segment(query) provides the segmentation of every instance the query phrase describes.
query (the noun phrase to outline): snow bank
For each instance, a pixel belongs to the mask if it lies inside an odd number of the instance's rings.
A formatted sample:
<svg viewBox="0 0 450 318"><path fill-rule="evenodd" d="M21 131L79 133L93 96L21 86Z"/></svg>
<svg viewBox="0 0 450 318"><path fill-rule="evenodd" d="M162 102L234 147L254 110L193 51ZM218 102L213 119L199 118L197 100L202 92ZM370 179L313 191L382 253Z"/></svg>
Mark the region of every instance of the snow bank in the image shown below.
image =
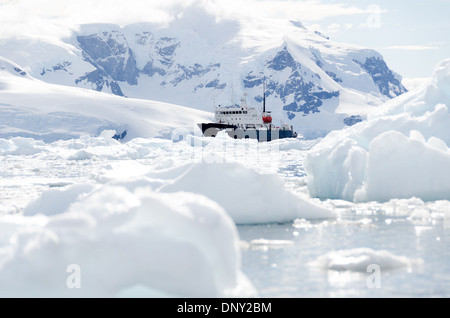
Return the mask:
<svg viewBox="0 0 450 318"><path fill-rule="evenodd" d="M170 183L161 187L160 191L168 193L182 191L192 192L202 194L220 204L237 224L249 224L279 222L288 222L298 218L329 218L334 216L331 211L292 192L286 188L284 182L278 174L264 174L237 163L199 163L191 165L185 173Z"/></svg>
<svg viewBox="0 0 450 318"><path fill-rule="evenodd" d="M306 171L309 177L308 186L311 195L320 198L345 199L351 201L387 201L393 198L409 198L414 196L424 200L450 199L450 182L446 176L450 175L450 115L448 105L450 105L450 58L438 65L430 82L417 90L406 94L387 103L375 113L370 115L368 121L329 135L309 151L304 161Z"/></svg>
<svg viewBox="0 0 450 318"><path fill-rule="evenodd" d="M220 206L201 195L182 193L156 193L142 186L132 192L122 186L106 185L96 189L89 185L70 186L62 191L49 190L27 208L27 216L0 216L0 227L3 231L0 255L0 296L5 297L110 297L128 295L137 289L144 291L146 296L205 297L254 296L254 290L240 270L239 238L233 222Z"/></svg>
<svg viewBox="0 0 450 318"><path fill-rule="evenodd" d="M381 271L414 266L422 263L422 259L413 259L402 256L395 255L385 250L375 250L368 248L357 248L353 249L333 251L321 256L309 265L320 269L340 271L366 272L370 265L378 265Z"/></svg>

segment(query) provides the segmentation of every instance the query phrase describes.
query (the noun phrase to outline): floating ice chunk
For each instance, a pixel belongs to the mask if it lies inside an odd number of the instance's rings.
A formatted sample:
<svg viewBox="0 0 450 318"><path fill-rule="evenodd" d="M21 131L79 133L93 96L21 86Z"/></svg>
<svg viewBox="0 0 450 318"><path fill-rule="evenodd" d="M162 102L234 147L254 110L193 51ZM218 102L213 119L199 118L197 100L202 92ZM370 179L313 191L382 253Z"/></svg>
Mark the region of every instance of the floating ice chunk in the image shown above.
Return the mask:
<svg viewBox="0 0 450 318"><path fill-rule="evenodd" d="M430 137L427 142L427 145L432 148L446 152L450 151L447 145L442 139L435 137Z"/></svg>
<svg viewBox="0 0 450 318"><path fill-rule="evenodd" d="M308 175L308 186L311 196L327 199L341 199L353 201L354 193L362 184L365 172L368 154L366 150L358 144L355 140L349 139L345 139L335 144L327 144L324 142L319 150L312 149L305 158L304 162L305 170Z"/></svg>
<svg viewBox="0 0 450 318"><path fill-rule="evenodd" d="M142 164L138 162L129 160L123 160L125 161L113 162L108 165L104 166L99 173L98 180L102 182L113 181L136 179L146 174L150 170L149 167Z"/></svg>
<svg viewBox="0 0 450 318"><path fill-rule="evenodd" d="M192 164L185 173L171 183L161 187L160 192L175 192L182 191L198 193L204 195L218 203L222 206L237 224L250 224L293 221L298 218L327 218L334 217L332 211L294 193L285 187L284 181L276 174L263 174L239 164L235 163L210 163Z"/></svg>
<svg viewBox="0 0 450 318"><path fill-rule="evenodd" d="M414 222L417 221L426 221L431 219L431 214L429 210L425 208L417 208L413 210L408 218L410 220Z"/></svg>
<svg viewBox="0 0 450 318"><path fill-rule="evenodd" d="M10 155L19 156L24 155L22 156L34 155L43 152L47 152L44 142L30 138L15 137L8 140L1 139L0 144L0 155Z"/></svg>
<svg viewBox="0 0 450 318"><path fill-rule="evenodd" d="M424 136L418 131L416 130L411 130L410 132L410 136L408 137L412 140L415 140L421 143L426 143Z"/></svg>
<svg viewBox="0 0 450 318"><path fill-rule="evenodd" d="M38 198L27 205L24 210L24 215L28 216L41 214L44 215L54 215L63 213L71 204L75 202L84 195L93 191L97 186L90 184L77 184L58 189L50 189L42 193Z"/></svg>
<svg viewBox="0 0 450 318"><path fill-rule="evenodd" d="M71 155L69 155L67 159L70 160L86 160L91 159L94 155L94 154L90 152L83 149L77 151Z"/></svg>
<svg viewBox="0 0 450 318"><path fill-rule="evenodd" d="M114 130L104 130L100 133L99 137L106 138L112 138L118 133Z"/></svg>
<svg viewBox="0 0 450 318"><path fill-rule="evenodd" d="M375 250L368 248L354 248L356 249L340 250L331 252L319 257L316 261L310 263L311 266L322 269L328 270L343 271L366 272L368 267L371 265L378 265L382 271L406 267L408 268L414 265L420 265L423 261L420 259L413 259L403 256L397 256L385 250Z"/></svg>
<svg viewBox="0 0 450 318"><path fill-rule="evenodd" d="M290 240L277 240L259 239L255 239L250 242L251 247L257 249L270 249L268 248L277 249L282 248L289 247L294 245L294 242Z"/></svg>

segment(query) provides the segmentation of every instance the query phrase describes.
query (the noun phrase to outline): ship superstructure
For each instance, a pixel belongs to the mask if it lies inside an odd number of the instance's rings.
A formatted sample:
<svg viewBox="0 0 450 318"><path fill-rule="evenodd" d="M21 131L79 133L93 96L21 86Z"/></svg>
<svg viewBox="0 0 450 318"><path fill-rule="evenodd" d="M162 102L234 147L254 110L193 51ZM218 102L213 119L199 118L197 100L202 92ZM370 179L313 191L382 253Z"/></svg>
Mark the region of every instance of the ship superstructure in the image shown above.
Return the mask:
<svg viewBox="0 0 450 318"><path fill-rule="evenodd" d="M219 106L215 108L215 123L204 123L198 124L204 135L208 137L215 137L219 131L225 130L229 136L235 139L257 139L260 141L268 141L286 138L296 138L297 134L290 125L284 124L279 127L273 126L271 112L266 110L266 104L265 91L264 89L263 104L263 108L262 113L259 109L247 106L245 94L241 101L240 105L235 105L228 107Z"/></svg>

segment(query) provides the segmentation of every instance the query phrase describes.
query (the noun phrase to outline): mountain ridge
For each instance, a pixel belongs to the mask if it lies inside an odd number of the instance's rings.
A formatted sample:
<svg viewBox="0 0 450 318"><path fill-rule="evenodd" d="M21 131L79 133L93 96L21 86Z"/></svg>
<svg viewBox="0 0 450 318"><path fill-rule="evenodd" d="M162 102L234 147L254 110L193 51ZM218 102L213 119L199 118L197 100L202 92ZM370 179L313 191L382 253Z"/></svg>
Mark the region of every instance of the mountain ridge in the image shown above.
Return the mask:
<svg viewBox="0 0 450 318"><path fill-rule="evenodd" d="M328 37L308 30L300 22L284 21L271 21L271 27L261 23L259 29L254 26L224 21L218 23L211 19L206 22L197 22L187 17L189 24L180 20L166 28L158 28L151 24L138 23L121 27L113 24L95 24L83 25L63 42L67 47L63 49L46 44L42 49L36 44L31 45L38 54L24 61L24 66L32 76L47 82L80 87L106 92L120 96L162 101L212 112L214 104L229 105L245 94L249 104L259 108L262 100L262 82L266 81L267 90L266 94L269 107L279 121L288 122L307 138L314 138L323 136L332 130L341 129L354 122L348 118L358 117L364 119L367 113L388 100L407 92L399 76L388 67L381 54L373 50L331 41ZM202 23L218 34L216 38L202 28ZM13 60L20 59L20 51L7 57ZM190 27L183 28L184 23Z"/></svg>

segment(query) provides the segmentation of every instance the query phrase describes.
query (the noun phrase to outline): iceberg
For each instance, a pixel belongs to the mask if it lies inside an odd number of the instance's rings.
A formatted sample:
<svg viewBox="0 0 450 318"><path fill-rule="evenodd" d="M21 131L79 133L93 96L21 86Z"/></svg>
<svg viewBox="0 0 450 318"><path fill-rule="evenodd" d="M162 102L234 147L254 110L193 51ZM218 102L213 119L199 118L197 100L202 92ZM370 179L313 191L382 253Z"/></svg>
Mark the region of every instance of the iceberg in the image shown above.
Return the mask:
<svg viewBox="0 0 450 318"><path fill-rule="evenodd" d="M377 201L385 202L395 198L405 199L415 197L428 201L443 199L450 199L450 182L446 176L450 175L450 116L448 106L450 102L450 58L437 65L431 79L427 84L388 102L368 116L368 120L343 130L332 132L308 152L304 160L305 170L308 175L308 190L313 197L339 199L358 202Z"/></svg>

